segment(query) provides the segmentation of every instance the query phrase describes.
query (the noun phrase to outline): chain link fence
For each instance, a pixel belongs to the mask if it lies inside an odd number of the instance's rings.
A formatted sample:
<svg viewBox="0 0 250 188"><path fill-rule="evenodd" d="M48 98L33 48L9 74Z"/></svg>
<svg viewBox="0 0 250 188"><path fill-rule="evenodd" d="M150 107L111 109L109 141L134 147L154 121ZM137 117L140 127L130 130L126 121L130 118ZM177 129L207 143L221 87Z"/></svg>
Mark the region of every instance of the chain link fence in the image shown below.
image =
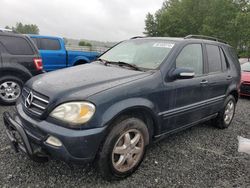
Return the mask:
<svg viewBox="0 0 250 188"><path fill-rule="evenodd" d="M86 51L91 52L91 51L95 52L102 53L108 50L109 48L110 47L96 46L79 46L67 45L66 48L67 50L78 51Z"/></svg>

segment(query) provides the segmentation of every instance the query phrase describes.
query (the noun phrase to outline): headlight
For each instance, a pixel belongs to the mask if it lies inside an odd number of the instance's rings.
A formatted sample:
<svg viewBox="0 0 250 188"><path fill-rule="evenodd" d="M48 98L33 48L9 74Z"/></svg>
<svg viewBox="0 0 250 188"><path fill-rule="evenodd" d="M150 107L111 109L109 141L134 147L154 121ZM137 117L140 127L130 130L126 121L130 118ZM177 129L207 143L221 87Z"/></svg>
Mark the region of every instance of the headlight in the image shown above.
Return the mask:
<svg viewBox="0 0 250 188"><path fill-rule="evenodd" d="M88 122L94 114L95 112L95 106L92 104L88 102L69 102L58 106L51 112L50 116L63 121L70 122L68 123L80 124Z"/></svg>

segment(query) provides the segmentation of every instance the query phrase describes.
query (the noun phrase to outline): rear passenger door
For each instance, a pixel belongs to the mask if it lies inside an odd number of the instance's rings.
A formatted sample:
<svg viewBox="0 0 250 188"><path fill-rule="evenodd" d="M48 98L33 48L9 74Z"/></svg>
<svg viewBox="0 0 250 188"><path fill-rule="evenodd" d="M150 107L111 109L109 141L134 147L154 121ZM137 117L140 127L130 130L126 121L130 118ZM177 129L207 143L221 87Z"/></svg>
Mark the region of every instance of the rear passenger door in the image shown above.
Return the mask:
<svg viewBox="0 0 250 188"><path fill-rule="evenodd" d="M232 81L232 75L230 75L229 66L224 52L222 47L215 45L209 44L205 44L207 60L208 74L208 83L209 81L207 93L208 91L208 99L211 107L210 110L210 114L216 113L222 106L227 89Z"/></svg>
<svg viewBox="0 0 250 188"><path fill-rule="evenodd" d="M37 46L42 57L44 68L46 71L50 71L66 67L66 52L64 48L62 47L60 42L58 39L50 38L37 38L34 40L37 45Z"/></svg>

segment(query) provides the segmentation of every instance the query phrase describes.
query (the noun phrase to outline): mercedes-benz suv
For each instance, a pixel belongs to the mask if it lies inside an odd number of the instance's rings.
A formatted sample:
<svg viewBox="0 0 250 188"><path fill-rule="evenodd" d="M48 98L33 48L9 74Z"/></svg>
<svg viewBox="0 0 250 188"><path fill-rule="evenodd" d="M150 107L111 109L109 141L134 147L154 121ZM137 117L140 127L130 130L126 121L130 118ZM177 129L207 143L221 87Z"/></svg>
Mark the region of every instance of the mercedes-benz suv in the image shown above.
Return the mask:
<svg viewBox="0 0 250 188"><path fill-rule="evenodd" d="M26 152L31 159L38 161L54 158L70 162L95 162L102 175L110 179L117 179L126 177L134 172L139 166L143 159L148 145L168 135L209 120L214 125L220 128L227 128L232 122L238 97L241 70L237 57L232 47L224 42L214 38L199 36L188 36L184 38L135 38L121 42L105 53L95 63L70 68L34 77L25 84L22 94L16 105L16 113L12 115L7 112L4 113L4 120L8 136L15 150Z"/></svg>

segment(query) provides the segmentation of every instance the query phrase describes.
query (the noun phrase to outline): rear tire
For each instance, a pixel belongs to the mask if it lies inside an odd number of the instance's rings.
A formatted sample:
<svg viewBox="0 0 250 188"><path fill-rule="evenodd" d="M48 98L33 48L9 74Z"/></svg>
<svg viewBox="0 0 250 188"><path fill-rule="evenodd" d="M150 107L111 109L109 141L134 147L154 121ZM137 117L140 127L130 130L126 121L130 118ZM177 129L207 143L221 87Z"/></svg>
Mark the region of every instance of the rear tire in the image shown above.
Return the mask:
<svg viewBox="0 0 250 188"><path fill-rule="evenodd" d="M229 95L226 99L224 103L223 109L220 111L216 118L212 120L212 124L221 129L224 129L229 127L234 117L235 112L236 102L235 98L231 95Z"/></svg>
<svg viewBox="0 0 250 188"><path fill-rule="evenodd" d="M116 180L128 177L130 175L137 170L143 160L145 152L146 152L146 148L149 142L149 133L146 124L142 120L135 118L131 117L118 122L114 124L113 128L107 136L99 155L97 163L99 171L104 178L108 180Z"/></svg>
<svg viewBox="0 0 250 188"><path fill-rule="evenodd" d="M20 78L13 76L2 76L4 77L0 78L0 103L6 105L11 105L15 104L15 103L20 95L21 95L22 88L24 83L23 82Z"/></svg>

